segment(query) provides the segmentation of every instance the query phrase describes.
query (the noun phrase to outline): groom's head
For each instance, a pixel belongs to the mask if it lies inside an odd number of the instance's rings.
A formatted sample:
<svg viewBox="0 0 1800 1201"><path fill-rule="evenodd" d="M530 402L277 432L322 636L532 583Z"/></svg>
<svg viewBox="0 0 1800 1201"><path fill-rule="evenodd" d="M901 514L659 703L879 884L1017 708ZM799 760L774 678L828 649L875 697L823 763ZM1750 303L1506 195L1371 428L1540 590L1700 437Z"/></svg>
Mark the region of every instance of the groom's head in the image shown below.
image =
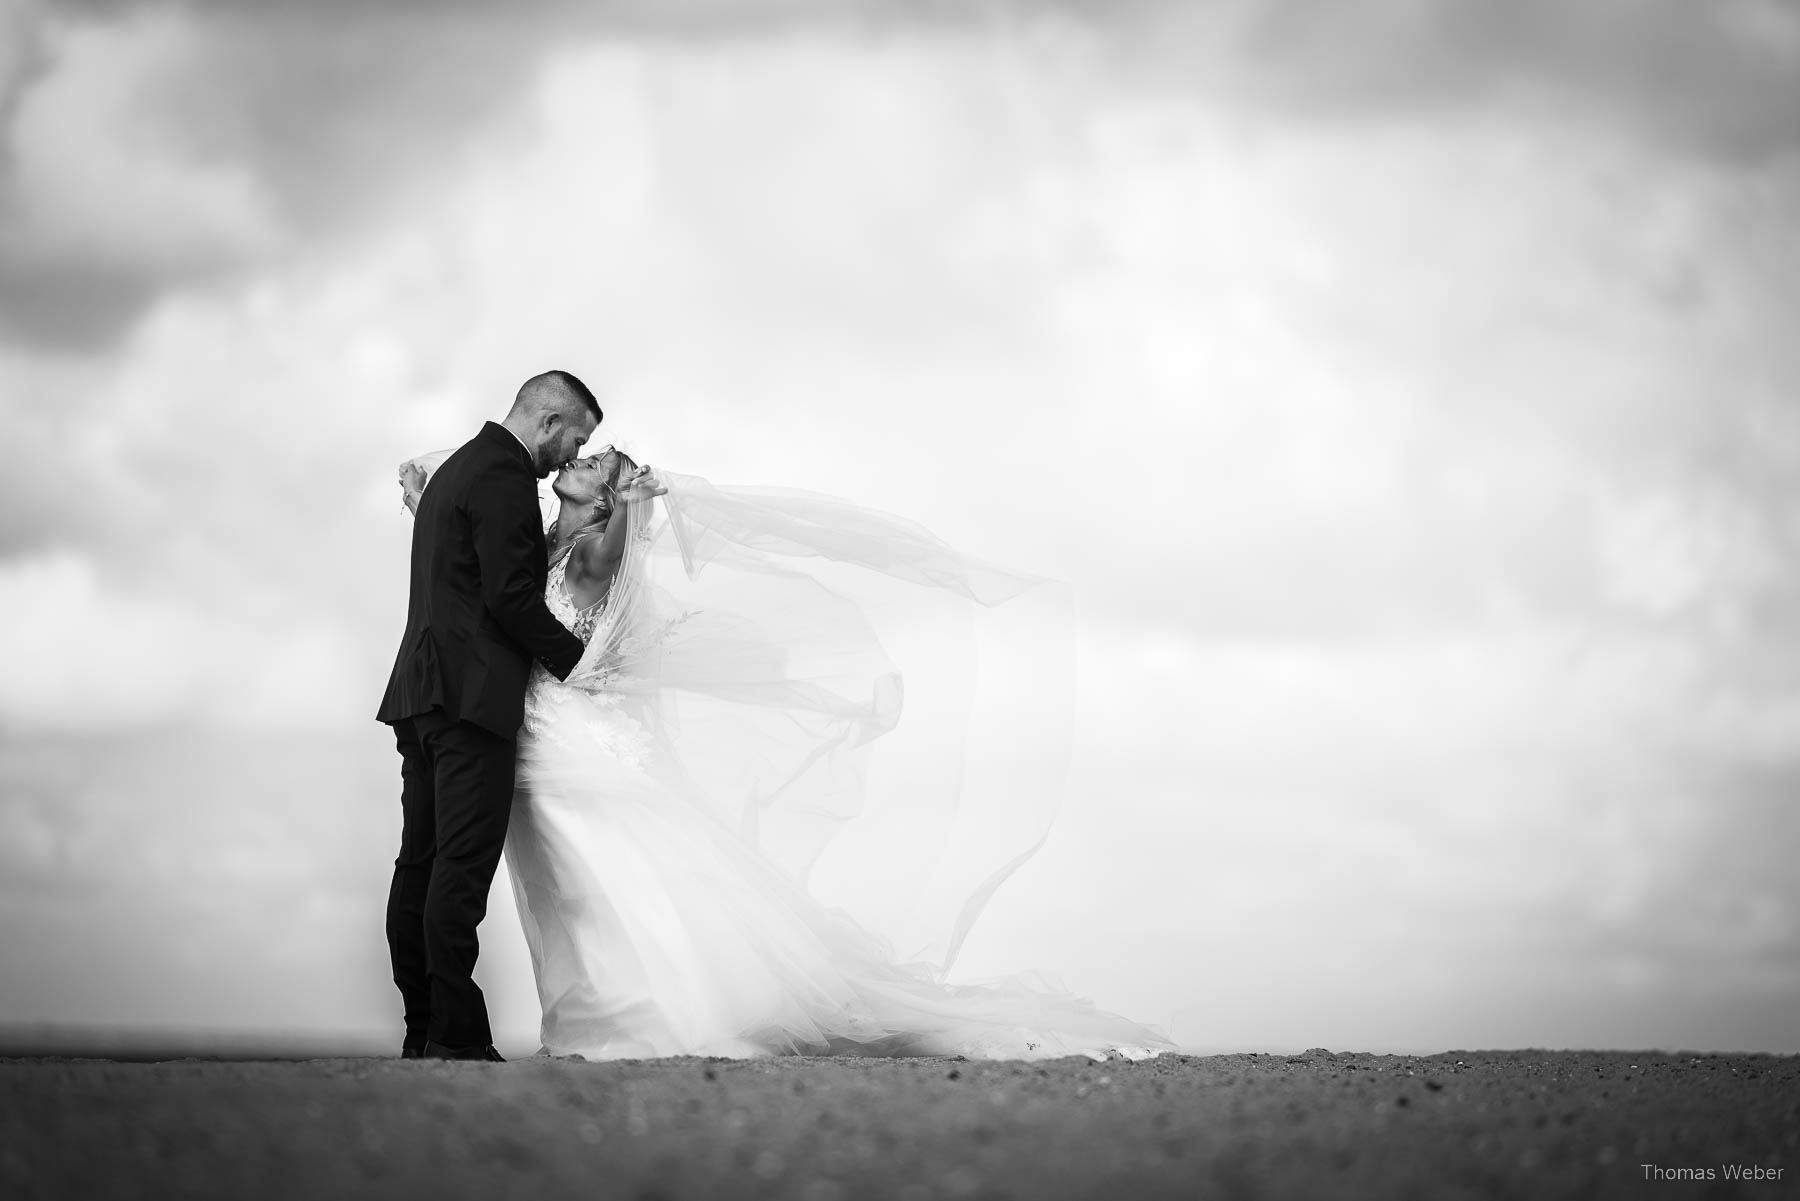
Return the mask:
<svg viewBox="0 0 1800 1201"><path fill-rule="evenodd" d="M541 478L573 458L601 421L603 414L593 394L577 377L565 371L553 370L532 377L522 385L503 423L531 451L535 473Z"/></svg>

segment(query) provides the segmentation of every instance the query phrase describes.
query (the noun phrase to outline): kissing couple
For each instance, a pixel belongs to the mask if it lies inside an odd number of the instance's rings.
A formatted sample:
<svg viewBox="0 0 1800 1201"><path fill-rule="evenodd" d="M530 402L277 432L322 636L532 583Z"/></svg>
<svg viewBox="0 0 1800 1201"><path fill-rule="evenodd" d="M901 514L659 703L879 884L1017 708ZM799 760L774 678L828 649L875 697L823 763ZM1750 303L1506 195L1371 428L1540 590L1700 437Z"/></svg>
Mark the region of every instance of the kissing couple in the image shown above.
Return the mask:
<svg viewBox="0 0 1800 1201"><path fill-rule="evenodd" d="M1036 581L960 554L912 522L820 494L722 486L640 465L613 446L579 457L604 417L593 393L571 373L551 370L525 381L507 413L452 453L421 456L401 466L404 503L414 515L407 622L378 719L392 727L401 761L402 832L385 919L394 977L404 1004L403 1057L500 1061L474 970L491 881L505 854L542 1007L541 1053L590 1059L795 1054L1145 1057L1173 1047L1163 1036L1030 976L979 985L948 984L943 965L916 961L807 889L807 872L827 842L871 805L864 769L872 744L902 723L902 681L884 653L877 621L831 582L831 572L874 577L959 604L998 605ZM555 515L546 528L536 482L554 475ZM906 866L872 861L872 873Z"/></svg>

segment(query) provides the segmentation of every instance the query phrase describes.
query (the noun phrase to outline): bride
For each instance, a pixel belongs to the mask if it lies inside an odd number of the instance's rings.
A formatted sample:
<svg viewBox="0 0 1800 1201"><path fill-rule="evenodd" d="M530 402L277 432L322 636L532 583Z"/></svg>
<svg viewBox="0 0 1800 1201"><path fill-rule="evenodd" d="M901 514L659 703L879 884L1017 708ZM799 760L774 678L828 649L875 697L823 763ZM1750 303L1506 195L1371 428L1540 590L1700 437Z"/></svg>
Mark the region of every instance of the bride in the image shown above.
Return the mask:
<svg viewBox="0 0 1800 1201"><path fill-rule="evenodd" d="M911 597L888 623L931 631L932 601L994 605L1031 587L1034 580L963 557L912 523L816 494L715 486L700 478L655 472L612 447L565 465L552 481L558 507L549 531L548 607L588 648L564 682L534 667L517 744L516 789L505 853L542 1004L542 1053L597 1059L681 1055L856 1054L1039 1058L1073 1054L1143 1058L1173 1047L1163 1036L1034 978L955 986L943 977L979 905L1022 856L973 891L941 962L916 961L807 889L807 878L834 837L875 814L870 748L901 724L902 685L869 615L832 573L902 583ZM401 468L410 509L437 458L428 455ZM867 868L875 876L917 851L895 838ZM929 782L886 804L894 814L931 804Z"/></svg>

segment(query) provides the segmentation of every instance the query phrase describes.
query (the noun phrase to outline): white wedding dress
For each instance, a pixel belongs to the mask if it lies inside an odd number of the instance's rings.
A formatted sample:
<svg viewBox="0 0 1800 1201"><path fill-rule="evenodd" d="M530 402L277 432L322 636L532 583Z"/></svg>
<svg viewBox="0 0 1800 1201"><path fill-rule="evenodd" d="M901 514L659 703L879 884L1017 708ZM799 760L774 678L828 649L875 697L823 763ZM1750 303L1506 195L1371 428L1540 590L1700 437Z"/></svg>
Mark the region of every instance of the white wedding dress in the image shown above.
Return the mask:
<svg viewBox="0 0 1800 1201"><path fill-rule="evenodd" d="M1034 975L980 984L948 984L944 973L984 900L1033 847L962 893L961 920L937 963L906 954L806 886L822 850L845 832L898 814L916 825L955 811L970 782L965 771L919 772L930 742L907 743L905 786L884 794L882 771L870 771L869 749L932 720L922 709L902 722L902 681L881 640L899 633L849 598L832 569L896 583L907 596L902 622L937 638L929 614L999 603L1039 582L963 557L910 522L810 493L717 487L697 478L658 472L669 493L653 504L630 505L629 551L605 600L576 611L563 582L567 556L551 565L547 607L588 645L580 665L562 682L537 666L528 685L506 859L542 1002L543 1052L591 1059L792 1054L1146 1057L1174 1047L1156 1031L1104 1011ZM929 858L903 839L882 839L851 874L919 889L906 857ZM968 826L1042 840L1017 821ZM924 890L904 894L909 908L928 908ZM933 810L933 786L950 799Z"/></svg>

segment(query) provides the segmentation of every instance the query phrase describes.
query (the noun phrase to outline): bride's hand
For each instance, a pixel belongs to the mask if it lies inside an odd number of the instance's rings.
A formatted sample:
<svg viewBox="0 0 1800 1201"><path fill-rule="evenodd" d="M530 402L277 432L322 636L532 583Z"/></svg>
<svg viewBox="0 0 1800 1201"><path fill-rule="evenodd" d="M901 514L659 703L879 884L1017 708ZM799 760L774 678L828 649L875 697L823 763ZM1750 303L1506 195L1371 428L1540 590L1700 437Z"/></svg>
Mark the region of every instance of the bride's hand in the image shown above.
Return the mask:
<svg viewBox="0 0 1800 1201"><path fill-rule="evenodd" d="M646 465L640 467L617 491L621 499L630 502L647 500L666 494L667 488L655 477L653 469Z"/></svg>
<svg viewBox="0 0 1800 1201"><path fill-rule="evenodd" d="M427 481L427 474L422 466L415 461L408 461L399 468L399 482L403 492L403 504L410 511L416 511L416 504L424 489Z"/></svg>

